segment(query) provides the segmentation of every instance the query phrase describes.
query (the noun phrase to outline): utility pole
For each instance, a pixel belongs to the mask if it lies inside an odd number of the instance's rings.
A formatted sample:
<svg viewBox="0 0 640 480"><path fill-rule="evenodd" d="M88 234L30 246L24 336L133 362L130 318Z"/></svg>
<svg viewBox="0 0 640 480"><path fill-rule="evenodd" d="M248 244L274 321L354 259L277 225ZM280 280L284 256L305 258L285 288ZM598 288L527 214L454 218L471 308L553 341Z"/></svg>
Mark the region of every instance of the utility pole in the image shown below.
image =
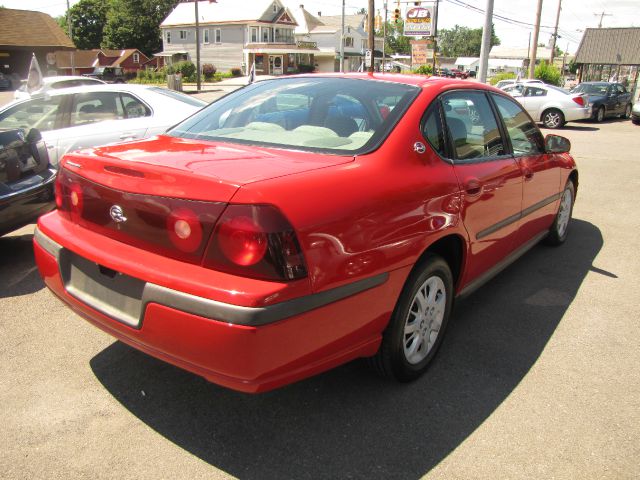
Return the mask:
<svg viewBox="0 0 640 480"><path fill-rule="evenodd" d="M614 16L611 14L605 13L605 11L604 11L600 13L594 13L595 16L600 16L600 20L599 23L598 28L602 28L602 23L604 15L605 16Z"/></svg>
<svg viewBox="0 0 640 480"><path fill-rule="evenodd" d="M537 46L539 35L540 25L542 6L543 0L538 0L537 7L535 24L533 34L533 39L531 49L529 70L529 74L528 78L533 80L535 73L535 66L537 51Z"/></svg>
<svg viewBox="0 0 640 480"><path fill-rule="evenodd" d="M555 54L556 44L558 36L558 31L559 21L561 10L561 6L562 0L558 0L558 7L555 26L554 31L552 38L550 58L550 65L553 65L554 58Z"/></svg>
<svg viewBox="0 0 640 480"><path fill-rule="evenodd" d="M70 9L69 0L67 0L67 21L69 36L75 48L75 43L73 42L73 38L72 25ZM70 51L70 56L72 75L76 75L75 66L75 57L74 59L75 50Z"/></svg>
<svg viewBox="0 0 640 480"><path fill-rule="evenodd" d="M341 42L340 49L340 65L339 72L343 74L344 66L344 45L345 41L344 37L345 23L345 0L342 0L342 5L341 28L341 34L340 38Z"/></svg>
<svg viewBox="0 0 640 480"><path fill-rule="evenodd" d="M195 34L196 46L196 67L197 89L198 93L201 89L201 77L200 54L200 43L199 20L199 15L198 8L199 0L194 0L195 8L195 26L196 30Z"/></svg>
<svg viewBox="0 0 640 480"><path fill-rule="evenodd" d="M386 72L385 66L386 62L386 37L387 17L387 13L388 5L386 0L385 0L383 6L384 10L383 31L383 49L382 68L382 72Z"/></svg>
<svg viewBox="0 0 640 480"><path fill-rule="evenodd" d="M370 74L374 72L375 42L375 31L374 33L375 25L375 17L374 19L375 9L374 0L368 0L368 24L369 28L368 35L368 42L371 53L369 70Z"/></svg>
<svg viewBox="0 0 640 480"><path fill-rule="evenodd" d="M488 59L491 46L492 28L492 21L494 1L492 0L487 0L485 12L485 19L482 37L481 51L480 53L479 80L481 83L485 83L487 79Z"/></svg>

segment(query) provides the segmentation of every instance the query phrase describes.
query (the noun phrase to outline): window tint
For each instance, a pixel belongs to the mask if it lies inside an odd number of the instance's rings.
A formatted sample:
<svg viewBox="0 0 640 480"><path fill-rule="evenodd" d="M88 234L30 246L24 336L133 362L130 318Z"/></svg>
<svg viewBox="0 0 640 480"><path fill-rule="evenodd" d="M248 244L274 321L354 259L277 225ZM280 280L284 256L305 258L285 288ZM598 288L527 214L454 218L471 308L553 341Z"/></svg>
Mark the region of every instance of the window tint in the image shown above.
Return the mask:
<svg viewBox="0 0 640 480"><path fill-rule="evenodd" d="M63 95L58 95L54 97L33 99L19 104L9 109L0 115L0 128L5 129L22 128L26 129L31 128L36 128L43 132L51 130L56 126L56 120L60 112L63 99L67 97Z"/></svg>
<svg viewBox="0 0 640 480"><path fill-rule="evenodd" d="M527 155L540 154L544 152L544 139L539 130L519 105L509 99L499 95L491 94L494 100L505 125L513 148L514 155Z"/></svg>
<svg viewBox="0 0 640 480"><path fill-rule="evenodd" d="M136 118L143 117L151 115L151 110L143 103L135 97L129 94L125 93L120 93L124 110L126 114L126 118Z"/></svg>
<svg viewBox="0 0 640 480"><path fill-rule="evenodd" d="M74 103L71 113L71 126L77 126L108 120L124 119L124 111L120 101L118 92L93 92L91 93L85 93L74 95Z"/></svg>
<svg viewBox="0 0 640 480"><path fill-rule="evenodd" d="M541 88L528 86L530 87L526 88L524 96L531 97L536 97L545 96L547 95L547 91Z"/></svg>
<svg viewBox="0 0 640 480"><path fill-rule="evenodd" d="M620 94L626 93L626 88L625 90L624 86L618 84L618 85L615 86L617 93Z"/></svg>
<svg viewBox="0 0 640 480"><path fill-rule="evenodd" d="M505 154L505 147L493 113L485 93L469 91L459 91L443 95L442 100L446 125L453 145L456 158L462 160L499 156Z"/></svg>
<svg viewBox="0 0 640 480"><path fill-rule="evenodd" d="M440 102L436 101L430 106L428 110L422 126L422 132L424 136L436 152L445 158L446 154L446 147L444 131L441 117Z"/></svg>

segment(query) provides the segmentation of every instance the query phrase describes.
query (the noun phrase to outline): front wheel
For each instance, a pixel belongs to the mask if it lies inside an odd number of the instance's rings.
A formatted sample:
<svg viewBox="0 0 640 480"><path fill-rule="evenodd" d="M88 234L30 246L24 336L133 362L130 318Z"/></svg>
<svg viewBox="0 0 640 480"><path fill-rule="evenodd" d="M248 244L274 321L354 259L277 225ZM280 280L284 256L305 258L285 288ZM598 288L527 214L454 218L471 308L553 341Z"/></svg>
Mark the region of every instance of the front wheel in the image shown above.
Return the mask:
<svg viewBox="0 0 640 480"><path fill-rule="evenodd" d="M542 121L543 125L547 128L551 129L555 129L560 128L564 125L565 121L563 113L559 110L555 109L551 109L543 113Z"/></svg>
<svg viewBox="0 0 640 480"><path fill-rule="evenodd" d="M559 208L548 235L545 239L545 243L552 245L561 245L567 239L569 225L572 217L572 213L575 197L575 188L573 182L569 179L561 196Z"/></svg>
<svg viewBox="0 0 640 480"><path fill-rule="evenodd" d="M600 106L597 111L596 115L595 120L599 123L603 121L605 117L605 108L602 106Z"/></svg>
<svg viewBox="0 0 640 480"><path fill-rule="evenodd" d="M410 275L401 293L389 323L383 334L383 338L379 351L370 360L371 365L382 375L403 382L408 382L417 378L426 371L441 344L451 311L453 298L453 277L448 264L438 255L429 255Z"/></svg>

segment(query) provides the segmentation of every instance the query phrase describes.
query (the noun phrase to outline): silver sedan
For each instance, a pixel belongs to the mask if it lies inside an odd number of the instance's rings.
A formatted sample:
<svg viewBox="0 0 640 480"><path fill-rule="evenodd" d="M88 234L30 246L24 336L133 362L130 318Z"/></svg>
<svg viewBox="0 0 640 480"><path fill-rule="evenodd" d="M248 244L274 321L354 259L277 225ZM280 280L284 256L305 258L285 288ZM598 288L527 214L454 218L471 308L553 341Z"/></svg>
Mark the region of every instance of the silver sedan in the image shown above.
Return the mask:
<svg viewBox="0 0 640 480"><path fill-rule="evenodd" d="M206 102L164 88L123 84L102 84L49 91L44 95L34 95L29 99L12 102L0 110L0 129L36 128L40 131L48 149L51 163L55 165L66 152L83 148L150 137L161 133L205 106Z"/></svg>
<svg viewBox="0 0 640 480"><path fill-rule="evenodd" d="M591 108L587 95L570 93L558 87L544 84L516 84L502 89L518 100L534 120L541 122L547 128L554 129L562 127L566 122L587 119L591 117Z"/></svg>

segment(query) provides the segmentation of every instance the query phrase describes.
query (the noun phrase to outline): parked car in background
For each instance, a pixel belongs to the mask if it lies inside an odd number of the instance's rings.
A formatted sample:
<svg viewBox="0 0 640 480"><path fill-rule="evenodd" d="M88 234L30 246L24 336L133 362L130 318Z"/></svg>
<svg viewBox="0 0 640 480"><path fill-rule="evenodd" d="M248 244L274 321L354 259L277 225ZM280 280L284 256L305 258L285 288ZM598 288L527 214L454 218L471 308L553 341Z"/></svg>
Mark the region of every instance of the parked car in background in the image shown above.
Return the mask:
<svg viewBox="0 0 640 480"><path fill-rule="evenodd" d="M566 122L587 119L591 117L591 108L588 97L581 93L571 93L558 87L550 85L529 83L523 84L519 83L510 86L504 87L503 90L513 96L520 102L535 121L541 122L547 128L554 129L563 127Z"/></svg>
<svg viewBox="0 0 640 480"><path fill-rule="evenodd" d="M121 67L95 67L93 72L82 76L90 78L95 78L103 81L107 83L125 83L126 79L124 72Z"/></svg>
<svg viewBox="0 0 640 480"><path fill-rule="evenodd" d="M168 128L205 106L205 102L174 91L161 88L138 85L114 85L99 84L59 90L50 90L48 95L13 102L0 109L0 128L6 129L19 128L27 129L36 128L41 132L47 146L51 163L55 165L66 152L77 149L143 138L162 133Z"/></svg>
<svg viewBox="0 0 640 480"><path fill-rule="evenodd" d="M470 70L467 72L469 77L474 78L476 78L477 74L478 73L474 70Z"/></svg>
<svg viewBox="0 0 640 480"><path fill-rule="evenodd" d="M105 82L97 79L78 76L54 76L50 77L43 77L42 86L40 89L30 93L27 90L27 81L23 79L21 86L14 93L14 99L16 100L27 99L33 96L44 94L48 91L87 85L93 85L104 84Z"/></svg>
<svg viewBox="0 0 640 480"><path fill-rule="evenodd" d="M632 105L632 94L621 83L599 82L582 82L570 91L573 93L583 93L589 95L589 100L592 106L592 119L598 122L603 121L606 117L617 116L627 118L631 117Z"/></svg>
<svg viewBox="0 0 640 480"><path fill-rule="evenodd" d="M55 206L54 197L54 182L57 171L49 164L47 149L38 131L33 129L26 133L21 128L11 130L0 130L0 236L35 221L42 214L52 210Z"/></svg>
<svg viewBox="0 0 640 480"><path fill-rule="evenodd" d="M0 91L12 90L12 82L9 76L6 75L1 72L0 73Z"/></svg>
<svg viewBox="0 0 640 480"><path fill-rule="evenodd" d="M505 80L501 80L496 83L495 87L500 89L517 84L544 84L543 80L533 79L507 79Z"/></svg>
<svg viewBox="0 0 640 480"><path fill-rule="evenodd" d="M436 71L435 75L438 76L448 78L455 78L455 75L450 69L446 68L437 68Z"/></svg>
<svg viewBox="0 0 640 480"><path fill-rule="evenodd" d="M579 178L567 138L542 134L517 101L501 91L479 83L433 77L363 73L293 76L258 82L227 95L160 136L151 139L67 154L61 163L57 186L58 211L41 217L35 235L35 256L46 285L78 314L128 344L225 386L248 392L266 391L304 378L359 357L366 357L381 374L402 381L414 380L424 373L442 342L455 297L470 293L543 238L555 246L566 240Z"/></svg>
<svg viewBox="0 0 640 480"><path fill-rule="evenodd" d="M636 101L636 102L633 106L631 114L631 119L634 124L639 125L640 125L640 100L638 101Z"/></svg>
<svg viewBox="0 0 640 480"><path fill-rule="evenodd" d="M453 74L455 78L460 78L465 79L469 77L469 74L466 72L462 71L458 69L451 69L451 73Z"/></svg>

